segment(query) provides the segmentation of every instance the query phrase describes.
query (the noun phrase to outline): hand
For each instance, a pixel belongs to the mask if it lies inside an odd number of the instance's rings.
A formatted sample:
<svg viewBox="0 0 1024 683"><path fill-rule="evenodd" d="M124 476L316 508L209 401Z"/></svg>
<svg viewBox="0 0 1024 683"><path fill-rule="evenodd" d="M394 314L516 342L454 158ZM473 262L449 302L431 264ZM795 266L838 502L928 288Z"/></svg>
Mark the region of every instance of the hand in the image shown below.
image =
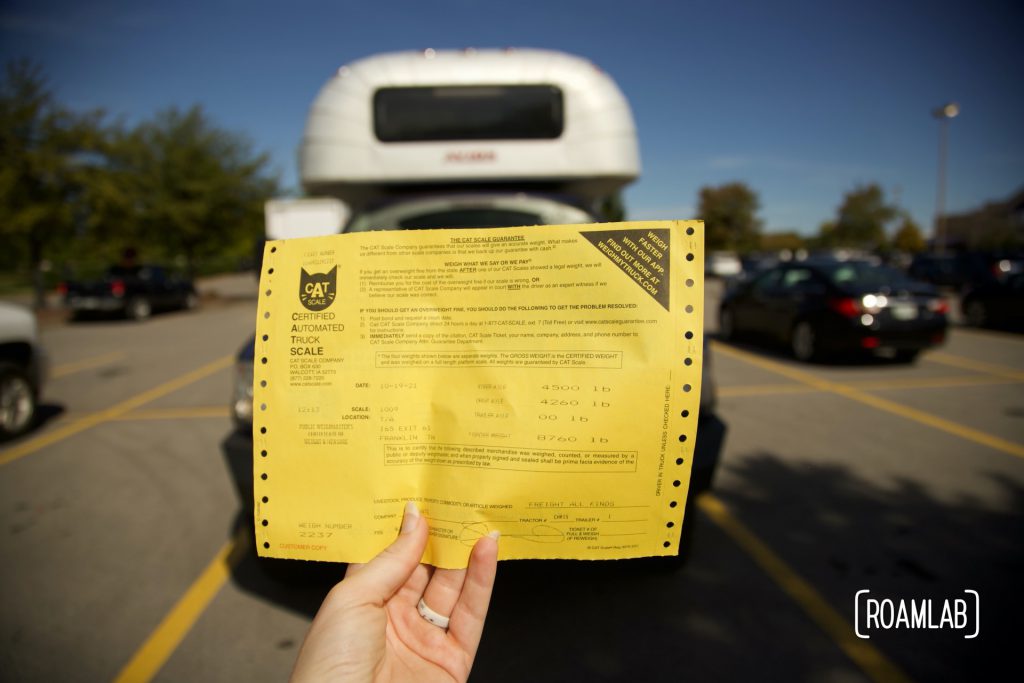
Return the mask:
<svg viewBox="0 0 1024 683"><path fill-rule="evenodd" d="M497 558L497 536L484 536L473 547L467 569L437 569L420 563L428 539L428 526L413 502L407 505L398 539L367 564L349 566L345 579L330 590L313 622L297 659L291 678L292 683L331 681L406 681L419 682L467 680L479 645L496 572ZM446 630L425 620L416 609L421 598L437 613L450 616L450 628Z"/></svg>

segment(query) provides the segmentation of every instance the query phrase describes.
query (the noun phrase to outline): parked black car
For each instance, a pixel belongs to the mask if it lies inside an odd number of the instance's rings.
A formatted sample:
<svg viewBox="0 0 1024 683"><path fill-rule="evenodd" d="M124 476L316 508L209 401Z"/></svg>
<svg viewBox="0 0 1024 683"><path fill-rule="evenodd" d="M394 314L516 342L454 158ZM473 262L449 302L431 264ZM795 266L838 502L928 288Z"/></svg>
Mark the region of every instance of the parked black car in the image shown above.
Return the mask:
<svg viewBox="0 0 1024 683"><path fill-rule="evenodd" d="M943 254L919 254L914 257L907 271L912 278L931 283L937 286L961 290L990 284L1006 276L1014 266L1019 267L1020 254L1015 254L996 252L955 252Z"/></svg>
<svg viewBox="0 0 1024 683"><path fill-rule="evenodd" d="M986 284L968 289L961 301L961 309L968 324L979 327L990 326L994 327L1013 326L1024 324L1024 272L1016 272L1000 280L994 280Z"/></svg>
<svg viewBox="0 0 1024 683"><path fill-rule="evenodd" d="M193 282L189 279L175 274L159 265L118 265L110 268L101 280L81 282L67 282L61 286L66 305L74 317L83 317L90 314L102 314L119 315L135 320L145 320L157 311L195 308L199 301Z"/></svg>
<svg viewBox="0 0 1024 683"><path fill-rule="evenodd" d="M933 286L910 279L902 272L888 267L853 261L802 261L779 265L740 285L726 295L719 310L720 335L727 340L747 334L786 344L797 359L810 362L830 354L849 352L889 354L904 362L912 362L922 350L942 343L946 334L948 305Z"/></svg>

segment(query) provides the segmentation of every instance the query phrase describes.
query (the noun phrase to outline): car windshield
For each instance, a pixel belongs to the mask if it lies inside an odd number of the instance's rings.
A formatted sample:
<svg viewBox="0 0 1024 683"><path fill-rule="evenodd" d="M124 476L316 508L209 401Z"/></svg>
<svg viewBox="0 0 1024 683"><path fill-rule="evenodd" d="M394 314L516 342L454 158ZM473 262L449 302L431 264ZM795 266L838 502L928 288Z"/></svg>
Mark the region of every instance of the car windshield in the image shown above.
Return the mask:
<svg viewBox="0 0 1024 683"><path fill-rule="evenodd" d="M828 279L839 287L853 287L859 289L874 289L878 288L911 285L913 281L900 271L889 267L860 262L840 262L820 267Z"/></svg>

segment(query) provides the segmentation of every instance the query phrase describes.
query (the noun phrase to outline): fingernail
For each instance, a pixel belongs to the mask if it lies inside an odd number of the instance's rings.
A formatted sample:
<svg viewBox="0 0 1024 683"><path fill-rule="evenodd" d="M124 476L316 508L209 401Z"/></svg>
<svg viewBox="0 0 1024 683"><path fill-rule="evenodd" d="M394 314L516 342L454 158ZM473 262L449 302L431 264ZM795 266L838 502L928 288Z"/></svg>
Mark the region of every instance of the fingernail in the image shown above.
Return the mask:
<svg viewBox="0 0 1024 683"><path fill-rule="evenodd" d="M420 517L420 513L415 503L409 500L406 505L401 529L401 533L408 533L414 530Z"/></svg>
<svg viewBox="0 0 1024 683"><path fill-rule="evenodd" d="M499 530L492 530L487 534L488 536L496 541L499 539L501 534Z"/></svg>

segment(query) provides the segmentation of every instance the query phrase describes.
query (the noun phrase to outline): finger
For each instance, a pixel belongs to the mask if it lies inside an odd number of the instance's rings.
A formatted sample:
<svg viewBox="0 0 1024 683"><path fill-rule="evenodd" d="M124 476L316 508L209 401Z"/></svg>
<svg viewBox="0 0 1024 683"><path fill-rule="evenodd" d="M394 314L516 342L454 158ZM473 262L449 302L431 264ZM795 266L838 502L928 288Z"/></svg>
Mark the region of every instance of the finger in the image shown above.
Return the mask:
<svg viewBox="0 0 1024 683"><path fill-rule="evenodd" d="M413 572L409 579L406 582L392 598L392 601L411 606L415 606L423 595L435 568L421 563Z"/></svg>
<svg viewBox="0 0 1024 683"><path fill-rule="evenodd" d="M475 655L482 633L496 575L498 552L498 540L496 531L493 535L483 536L475 545L471 554L462 592L452 612L449 632L471 658Z"/></svg>
<svg viewBox="0 0 1024 683"><path fill-rule="evenodd" d="M392 599L399 599L407 603L415 605L423 594L434 570L432 566L421 564L414 569L412 574L393 596ZM367 563L350 563L346 571L345 578L347 579L356 575L367 567Z"/></svg>
<svg viewBox="0 0 1024 683"><path fill-rule="evenodd" d="M451 615L463 589L467 573L467 569L443 569L439 568L434 570L433 576L422 595L424 602L434 611L444 616Z"/></svg>
<svg viewBox="0 0 1024 683"><path fill-rule="evenodd" d="M348 572L345 581L351 594L365 596L368 601L382 603L393 596L413 574L418 567L427 543L428 533L427 526L414 503L409 502L406 507L401 531L397 539L369 562Z"/></svg>

